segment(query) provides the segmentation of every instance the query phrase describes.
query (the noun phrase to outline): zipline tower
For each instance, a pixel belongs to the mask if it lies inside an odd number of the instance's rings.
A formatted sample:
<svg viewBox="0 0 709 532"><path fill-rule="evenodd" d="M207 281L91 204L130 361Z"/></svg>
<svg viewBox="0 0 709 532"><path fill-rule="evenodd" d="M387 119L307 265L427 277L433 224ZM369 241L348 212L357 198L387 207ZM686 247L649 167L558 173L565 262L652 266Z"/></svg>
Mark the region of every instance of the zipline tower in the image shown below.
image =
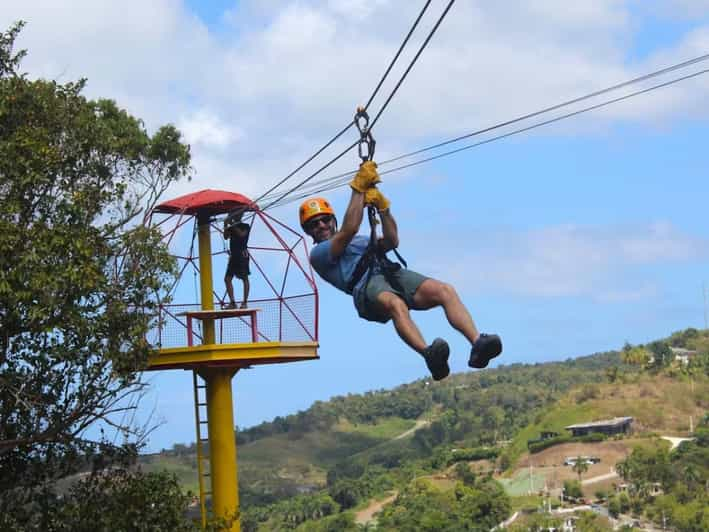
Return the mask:
<svg viewBox="0 0 709 532"><path fill-rule="evenodd" d="M300 234L262 211L250 200L241 194L207 189L162 203L152 211L149 222L153 227L159 227L178 262L179 275L171 291L171 299L189 302L160 304L158 322L148 339L159 351L149 362L149 370L185 369L193 372L201 514L203 527L207 518L206 496L210 495L214 517L232 520L229 530L240 531L237 464L231 380L239 370L257 365L318 359L318 294L308 259L307 245ZM246 309L219 310L225 298L215 292L213 278L214 264L221 264L220 276L225 271L228 257L219 217L237 209L247 209L244 220L252 225L248 248L252 270L251 295ZM194 293L199 279L199 290L190 301L189 271L194 275ZM234 287L237 300L241 290L240 281L234 278ZM173 250L189 248L187 253L175 253ZM203 425L207 425L208 437L203 437ZM195 236L198 244L195 255Z"/></svg>

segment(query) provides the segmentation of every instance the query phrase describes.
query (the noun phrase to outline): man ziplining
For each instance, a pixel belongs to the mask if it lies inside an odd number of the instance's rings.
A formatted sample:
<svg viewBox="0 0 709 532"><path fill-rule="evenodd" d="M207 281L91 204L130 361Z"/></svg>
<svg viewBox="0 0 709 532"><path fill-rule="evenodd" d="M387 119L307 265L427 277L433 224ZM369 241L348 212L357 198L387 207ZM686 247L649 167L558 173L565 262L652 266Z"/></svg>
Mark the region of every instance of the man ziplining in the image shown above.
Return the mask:
<svg viewBox="0 0 709 532"><path fill-rule="evenodd" d="M470 314L451 285L414 272L388 260L384 254L398 247L398 233L396 221L390 211L390 202L375 186L381 182L374 161L365 161L350 184L352 194L339 230L334 210L325 198L310 198L303 202L299 211L300 222L304 231L313 238L315 245L310 254L311 265L322 278L340 290L353 296L355 306L363 319L385 323L392 319L395 329L403 341L423 357L435 381L449 376L449 346L445 340L438 338L428 345L410 315L410 310L425 310L442 306L449 323L471 342L471 350L468 365L473 368L485 368L491 360L502 352L501 338L494 334L480 334ZM373 240L374 233L369 237L358 234L363 218L364 208L371 205L380 215L383 237Z"/></svg>

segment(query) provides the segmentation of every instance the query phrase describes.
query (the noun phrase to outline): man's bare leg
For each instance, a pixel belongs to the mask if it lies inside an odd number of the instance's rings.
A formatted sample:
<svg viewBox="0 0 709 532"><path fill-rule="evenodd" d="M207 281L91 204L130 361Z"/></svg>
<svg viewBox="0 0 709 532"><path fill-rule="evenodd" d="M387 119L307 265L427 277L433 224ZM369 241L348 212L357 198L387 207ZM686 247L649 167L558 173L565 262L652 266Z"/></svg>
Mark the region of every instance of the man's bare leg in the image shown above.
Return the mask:
<svg viewBox="0 0 709 532"><path fill-rule="evenodd" d="M232 276L230 275L225 275L224 280L229 300L228 308L235 308L234 289L233 291Z"/></svg>
<svg viewBox="0 0 709 532"><path fill-rule="evenodd" d="M402 340L413 349L417 352L422 355L427 345L420 331L410 316L409 310L405 302L398 296L391 292L382 292L377 296L377 300L391 317L393 321L395 329Z"/></svg>
<svg viewBox="0 0 709 532"><path fill-rule="evenodd" d="M249 295L250 287L250 283L247 275L246 277L242 278L243 286L243 297L242 302L240 306L242 309L247 307L247 303Z"/></svg>
<svg viewBox="0 0 709 532"><path fill-rule="evenodd" d="M426 310L438 306L442 306L446 315L447 320L453 327L464 335L472 345L480 336L476 326L469 312L460 299L454 287L446 283L432 279L426 279L419 287L414 295L415 310Z"/></svg>
<svg viewBox="0 0 709 532"><path fill-rule="evenodd" d="M432 376L437 381L441 380L449 375L450 369L448 363L449 347L446 341L437 337L432 344L428 347L419 330L410 316L409 309L405 301L398 296L390 292L382 292L377 296L377 300L384 308L392 319L396 330L403 341L423 357Z"/></svg>

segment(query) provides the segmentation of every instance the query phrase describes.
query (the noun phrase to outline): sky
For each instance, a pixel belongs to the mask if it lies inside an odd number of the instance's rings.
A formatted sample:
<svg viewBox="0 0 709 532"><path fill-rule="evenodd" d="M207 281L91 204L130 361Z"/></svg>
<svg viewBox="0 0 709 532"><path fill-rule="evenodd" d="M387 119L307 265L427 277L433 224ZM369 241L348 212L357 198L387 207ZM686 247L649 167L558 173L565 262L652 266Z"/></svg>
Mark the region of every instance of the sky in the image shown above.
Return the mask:
<svg viewBox="0 0 709 532"><path fill-rule="evenodd" d="M686 327L705 327L704 284L709 290L709 225L705 204L709 188L706 141L709 130L709 74L605 108L385 176L380 188L390 198L400 233L400 250L412 269L453 284L482 331L501 334L505 352L492 366L560 360L654 340ZM20 19L28 22L17 43L29 53L23 64L29 75L66 82L87 77L86 96L110 98L142 120L151 132L166 123L176 124L192 147L194 175L170 189L164 199L206 188L229 190L256 197L285 176L351 120L355 107L366 102L424 3L389 0L272 1L88 0L61 1L5 0L0 4L0 28ZM709 52L709 0L605 0L572 3L560 0L507 3L458 0L375 127L379 161L541 109ZM393 387L428 375L423 360L400 342L391 327L359 320L349 297L320 282L320 361L261 367L238 373L233 382L236 425L246 427L309 407L316 399ZM195 440L190 373L177 370L146 375L152 385L139 414L160 423L149 439L148 451ZM440 309L413 315L427 340L440 336L450 341L452 372L467 372L468 344L448 326ZM371 109L379 109L446 3L435 0ZM288 226L298 227L296 202L269 212ZM354 152L324 173L325 177L358 167ZM328 194L339 213L347 206L346 186ZM353 132L326 154L332 156L357 138ZM673 76L709 68L708 60ZM609 95L613 97L649 86L650 82ZM311 166L294 178L304 179L319 167Z"/></svg>

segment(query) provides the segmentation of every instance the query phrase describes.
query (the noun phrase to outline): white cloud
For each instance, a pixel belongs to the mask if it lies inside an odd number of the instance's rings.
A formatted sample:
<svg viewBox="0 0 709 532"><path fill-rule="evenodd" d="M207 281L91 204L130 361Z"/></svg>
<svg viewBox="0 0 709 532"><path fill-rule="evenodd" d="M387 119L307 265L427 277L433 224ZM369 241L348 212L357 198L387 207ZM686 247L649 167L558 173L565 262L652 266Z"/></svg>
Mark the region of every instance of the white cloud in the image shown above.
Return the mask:
<svg viewBox="0 0 709 532"><path fill-rule="evenodd" d="M88 95L111 97L145 120L149 127L177 120L193 143L197 175L209 172L211 186L232 186L234 176L241 176L244 188L256 191L285 175L350 119L356 105L365 102L419 11L413 5L403 11L401 2L345 0L283 2L245 1L223 15L221 29L211 31L179 0L42 2L38 0L5 0L0 7L0 27L22 18L29 22L19 43L30 50L25 64L34 75L72 79L88 77ZM510 3L456 3L376 127L382 157L394 146L408 149L465 132L568 99L703 52L709 47L709 28L696 26L679 42L634 63L627 60L637 22L631 1L607 0L576 3L552 0ZM570 122L562 128L538 130L536 134L556 134L571 130L590 135L619 120L659 125L677 115L706 119L706 106L700 105L709 80L697 80ZM372 108L377 110L446 3L441 0L433 4ZM679 0L692 13L702 2ZM334 171L351 168L357 161L352 157Z"/></svg>
<svg viewBox="0 0 709 532"><path fill-rule="evenodd" d="M178 122L177 126L183 134L186 141L192 145L198 145L207 149L212 148L223 149L243 137L243 133L240 129L227 125L214 114L204 110L201 110L188 116L182 117Z"/></svg>
<svg viewBox="0 0 709 532"><path fill-rule="evenodd" d="M550 297L587 296L602 302L635 300L655 295L657 288L649 281L633 273L645 266L670 263L678 263L709 256L709 241L684 234L667 222L660 222L642 227L585 227L570 225L548 227L521 233L498 231L483 235L474 250L467 253L449 252L442 242L429 242L431 256L453 257L453 261L446 261L444 265L439 261L421 265L422 270L442 279L450 280L463 291L501 293L517 295Z"/></svg>

